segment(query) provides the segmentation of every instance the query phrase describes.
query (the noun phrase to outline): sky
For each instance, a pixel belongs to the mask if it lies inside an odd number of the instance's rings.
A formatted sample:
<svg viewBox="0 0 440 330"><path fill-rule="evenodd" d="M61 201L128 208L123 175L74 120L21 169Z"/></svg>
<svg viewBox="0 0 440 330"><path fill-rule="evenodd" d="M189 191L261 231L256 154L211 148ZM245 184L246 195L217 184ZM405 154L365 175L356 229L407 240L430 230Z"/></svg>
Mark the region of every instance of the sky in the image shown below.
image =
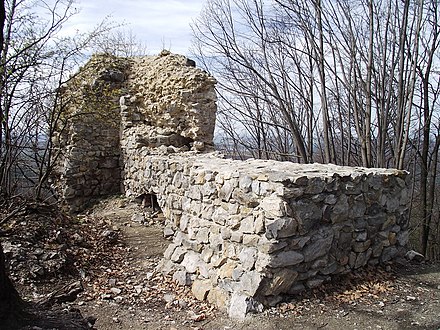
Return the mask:
<svg viewBox="0 0 440 330"><path fill-rule="evenodd" d="M69 20L69 27L84 31L90 30L106 17L110 15L112 20L119 23L126 23L124 29L131 30L138 40L146 46L147 54L152 55L158 54L164 48L170 50L171 52L186 55L190 55L189 48L191 44L191 32L190 23L198 17L203 7L207 0L78 0L76 7L81 11Z"/></svg>

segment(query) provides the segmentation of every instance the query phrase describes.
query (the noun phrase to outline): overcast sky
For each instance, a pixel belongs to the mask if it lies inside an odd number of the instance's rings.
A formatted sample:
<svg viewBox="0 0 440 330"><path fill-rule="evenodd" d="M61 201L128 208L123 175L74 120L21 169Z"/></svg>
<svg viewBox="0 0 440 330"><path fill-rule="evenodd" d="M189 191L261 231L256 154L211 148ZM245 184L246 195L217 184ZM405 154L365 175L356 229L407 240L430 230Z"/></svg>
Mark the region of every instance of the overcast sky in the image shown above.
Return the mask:
<svg viewBox="0 0 440 330"><path fill-rule="evenodd" d="M173 52L185 55L189 55L188 49L191 43L191 30L189 26L193 19L198 17L204 4L208 0L78 0L77 6L80 10L80 13L71 18L68 22L76 29L83 31L89 30L107 16L111 15L114 21L127 24L126 29L132 31L140 41L146 45L148 54L153 55L157 54L165 47Z"/></svg>

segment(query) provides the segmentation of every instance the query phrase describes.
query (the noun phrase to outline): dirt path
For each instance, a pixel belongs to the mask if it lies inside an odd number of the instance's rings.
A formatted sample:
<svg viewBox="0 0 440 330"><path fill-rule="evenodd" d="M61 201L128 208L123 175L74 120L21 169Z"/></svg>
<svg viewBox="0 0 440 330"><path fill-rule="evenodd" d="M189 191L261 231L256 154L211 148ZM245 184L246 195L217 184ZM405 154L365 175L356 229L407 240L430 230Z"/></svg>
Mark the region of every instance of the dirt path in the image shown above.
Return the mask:
<svg viewBox="0 0 440 330"><path fill-rule="evenodd" d="M145 211L137 205L125 203L122 199L114 199L96 208L88 216L109 222L124 244L123 258L115 259L115 264L106 271L99 281L89 285L84 295L74 303L84 314L97 316L96 328L104 330L117 329L311 329L440 329L440 264L409 264L396 268L393 276L382 273L363 272L364 278L354 277L286 302L259 315L255 315L240 321L231 320L224 313L214 310L209 305L195 301L190 294L188 288L177 287L171 280L156 273L155 268L169 242L163 238L160 221L146 225L132 220L133 214L140 214ZM101 295L96 295L96 286L101 286ZM94 290L95 294L87 293ZM147 215L144 222L149 220Z"/></svg>

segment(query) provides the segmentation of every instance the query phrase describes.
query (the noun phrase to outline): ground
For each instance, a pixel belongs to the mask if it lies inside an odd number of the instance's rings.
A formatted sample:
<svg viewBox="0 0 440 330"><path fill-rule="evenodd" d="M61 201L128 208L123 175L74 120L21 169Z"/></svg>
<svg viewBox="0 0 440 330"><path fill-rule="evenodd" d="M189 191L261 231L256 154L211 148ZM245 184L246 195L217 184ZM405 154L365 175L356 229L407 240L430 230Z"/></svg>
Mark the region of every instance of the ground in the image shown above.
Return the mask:
<svg viewBox="0 0 440 330"><path fill-rule="evenodd" d="M243 320L232 320L223 312L204 302L197 301L191 294L189 288L178 286L171 278L163 276L155 270L169 241L162 236L163 217L154 211L120 197L115 197L102 201L86 212L72 219L59 215L54 219L45 214L22 215L1 229L9 234L2 239L11 270L11 276L23 297L28 301L44 300L54 289L81 279L84 289L73 302L63 302L60 307L65 310L80 310L82 315L96 321L93 326L98 329L297 329L440 329L440 264L425 262L399 262L382 269L368 269L349 276L339 278L323 287L296 297L289 297L282 303L257 315L251 315Z"/></svg>

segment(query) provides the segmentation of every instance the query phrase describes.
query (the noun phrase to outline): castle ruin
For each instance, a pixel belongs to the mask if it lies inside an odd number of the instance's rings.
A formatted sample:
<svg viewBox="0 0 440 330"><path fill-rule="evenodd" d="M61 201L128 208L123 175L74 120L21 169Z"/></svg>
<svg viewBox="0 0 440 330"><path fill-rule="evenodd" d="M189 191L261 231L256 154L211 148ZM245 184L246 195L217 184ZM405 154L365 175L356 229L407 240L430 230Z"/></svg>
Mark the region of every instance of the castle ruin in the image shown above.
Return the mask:
<svg viewBox="0 0 440 330"><path fill-rule="evenodd" d="M91 198L122 192L131 197L154 195L166 218L165 231L173 238L160 265L161 270L173 274L174 279L183 285L190 285L197 299L207 300L228 311L231 317L239 317L279 302L284 294L293 294L321 285L337 274L343 274L368 265L385 264L404 253L408 237L409 178L407 172L388 169L369 169L317 164L306 165L266 160L237 160L225 159L215 152L212 145L216 108L215 80L186 57L163 52L158 56L123 58L96 54L62 90L66 110L54 142L62 151L54 182L63 200L72 212L80 212Z"/></svg>

